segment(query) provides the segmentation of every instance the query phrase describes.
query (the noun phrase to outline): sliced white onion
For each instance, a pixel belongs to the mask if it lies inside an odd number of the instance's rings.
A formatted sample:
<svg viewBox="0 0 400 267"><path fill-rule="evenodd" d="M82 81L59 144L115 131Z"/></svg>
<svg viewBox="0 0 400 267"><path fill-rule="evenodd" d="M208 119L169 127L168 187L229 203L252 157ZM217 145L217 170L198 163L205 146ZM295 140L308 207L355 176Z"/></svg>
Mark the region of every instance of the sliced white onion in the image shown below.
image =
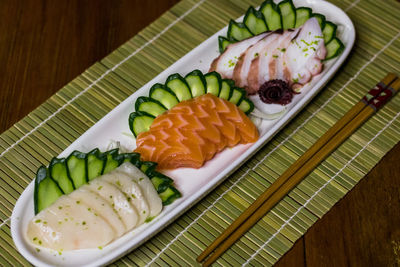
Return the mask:
<svg viewBox="0 0 400 267"><path fill-rule="evenodd" d="M285 106L283 109L277 112L273 113L265 113L256 108L254 108L254 110L249 114L255 117L267 120L273 120L277 119L281 117L287 112L287 108Z"/></svg>

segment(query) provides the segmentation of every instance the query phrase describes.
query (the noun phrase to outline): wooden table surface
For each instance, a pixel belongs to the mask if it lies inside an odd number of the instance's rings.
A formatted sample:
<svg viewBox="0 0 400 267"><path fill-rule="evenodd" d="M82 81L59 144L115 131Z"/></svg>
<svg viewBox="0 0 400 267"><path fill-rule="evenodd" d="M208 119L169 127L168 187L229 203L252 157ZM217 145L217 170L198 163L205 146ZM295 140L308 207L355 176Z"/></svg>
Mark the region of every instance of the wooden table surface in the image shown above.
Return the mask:
<svg viewBox="0 0 400 267"><path fill-rule="evenodd" d="M149 24L178 1L174 0L143 1L69 0L48 1L44 0L28 0L24 1L2 0L0 6L0 81L0 132L4 131L26 115L87 68L108 54ZM340 201L299 240L289 252L282 257L276 266L400 266L400 144L397 144L363 180L348 194Z"/></svg>

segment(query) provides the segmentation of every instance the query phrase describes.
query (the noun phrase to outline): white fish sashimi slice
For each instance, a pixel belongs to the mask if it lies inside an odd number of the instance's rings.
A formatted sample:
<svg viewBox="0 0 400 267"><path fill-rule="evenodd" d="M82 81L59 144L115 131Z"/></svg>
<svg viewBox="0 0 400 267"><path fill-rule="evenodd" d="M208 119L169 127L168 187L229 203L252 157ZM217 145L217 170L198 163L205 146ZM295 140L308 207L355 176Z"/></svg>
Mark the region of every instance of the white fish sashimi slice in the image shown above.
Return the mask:
<svg viewBox="0 0 400 267"><path fill-rule="evenodd" d="M322 70L323 65L321 61L327 55L322 32L319 24L316 18L311 18L306 21L298 35L287 48L286 59L287 66L291 74L291 82L295 87L298 85L302 85L308 82L315 75L319 74Z"/></svg>
<svg viewBox="0 0 400 267"><path fill-rule="evenodd" d="M162 201L154 187L149 177L148 177L140 170L135 166L131 164L124 163L116 170L123 172L127 174L138 183L142 190L146 198L150 208L150 216L153 217L157 215L161 212L162 208Z"/></svg>
<svg viewBox="0 0 400 267"><path fill-rule="evenodd" d="M244 51L250 46L256 43L261 39L265 37L269 33L263 33L241 41L239 42L228 45L225 51L211 63L210 70L208 71L215 71L221 74L221 77L231 79L233 75L234 68L239 58Z"/></svg>
<svg viewBox="0 0 400 267"><path fill-rule="evenodd" d="M109 202L96 193L92 192L87 186L88 185L83 185L78 189L69 194L68 196L73 199L80 202L89 207L89 210L97 216L101 216L104 220L108 222L110 226L114 229L117 236L118 237L122 236L127 230L124 224L115 209L113 209Z"/></svg>
<svg viewBox="0 0 400 267"><path fill-rule="evenodd" d="M150 209L146 198L137 182L123 172L119 172L114 170L114 171L110 172L107 174L102 176L102 179L115 186L122 191L131 204L135 207L138 212L139 218L138 225L143 224L150 215Z"/></svg>
<svg viewBox="0 0 400 267"><path fill-rule="evenodd" d="M138 212L135 207L131 205L126 196L115 186L107 182L102 180L102 177L93 180L88 184L88 188L93 192L97 193L104 199L109 202L112 207L116 210L127 230L134 228L138 224L139 218Z"/></svg>
<svg viewBox="0 0 400 267"><path fill-rule="evenodd" d="M249 47L243 52L234 68L233 79L234 79L236 84L240 87L247 87L248 83L247 78L252 60L259 56L259 55L264 47L266 42L268 42L268 39L269 35L273 34L273 32L268 32L265 36L256 43L253 45Z"/></svg>
<svg viewBox="0 0 400 267"><path fill-rule="evenodd" d="M95 248L101 247L106 245L116 237L114 230L108 223L99 216L88 210L89 207L67 196L61 196L56 202L35 216L28 226L27 237L30 242L37 246L41 246L59 251Z"/></svg>

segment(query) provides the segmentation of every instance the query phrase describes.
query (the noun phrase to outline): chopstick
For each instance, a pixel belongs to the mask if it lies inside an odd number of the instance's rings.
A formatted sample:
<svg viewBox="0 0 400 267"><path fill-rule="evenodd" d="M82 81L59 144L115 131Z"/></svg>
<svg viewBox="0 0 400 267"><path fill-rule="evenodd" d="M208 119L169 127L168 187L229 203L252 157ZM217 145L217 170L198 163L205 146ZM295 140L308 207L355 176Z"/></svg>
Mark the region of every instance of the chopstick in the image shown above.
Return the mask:
<svg viewBox="0 0 400 267"><path fill-rule="evenodd" d="M203 266L208 266L218 258L222 254L238 239L261 218L282 198L323 160L366 120L390 99L390 97L400 88L400 81L394 74L390 73L379 83L372 89L313 145L290 167L262 194L257 198L255 202L251 205L211 244L201 253L197 259L200 262L212 253L214 253L204 262Z"/></svg>

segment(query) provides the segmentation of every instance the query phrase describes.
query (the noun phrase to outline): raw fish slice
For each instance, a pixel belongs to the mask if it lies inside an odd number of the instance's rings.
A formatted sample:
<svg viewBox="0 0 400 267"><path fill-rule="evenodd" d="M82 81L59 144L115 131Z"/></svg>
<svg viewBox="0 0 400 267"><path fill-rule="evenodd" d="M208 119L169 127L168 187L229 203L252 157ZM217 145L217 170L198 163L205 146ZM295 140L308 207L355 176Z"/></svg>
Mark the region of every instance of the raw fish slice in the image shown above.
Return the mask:
<svg viewBox="0 0 400 267"><path fill-rule="evenodd" d="M212 62L211 66L209 71L215 71L221 74L221 77L231 79L233 75L234 68L241 54L250 46L256 43L266 35L269 33L263 33L258 35L257 35L239 42L228 45L225 51L218 57Z"/></svg>
<svg viewBox="0 0 400 267"><path fill-rule="evenodd" d="M173 113L180 114L184 114L193 115L194 113L191 106L190 106L186 103L189 103L193 101L193 99L191 99L189 100L183 101L174 106L175 107L169 110L168 110L167 114L175 114Z"/></svg>
<svg viewBox="0 0 400 267"><path fill-rule="evenodd" d="M208 140L213 143L217 146L217 151L221 151L226 145L226 140L224 140L224 137L217 128L213 125L209 119L209 115L207 111L203 107L198 105L193 99L186 101L182 102L177 105L166 114L161 115L156 118L149 129L156 130L163 128L171 128L173 127L183 129L190 129L197 132L201 138ZM168 123L163 121L168 120ZM215 152L210 154L212 155L216 153Z"/></svg>
<svg viewBox="0 0 400 267"><path fill-rule="evenodd" d="M211 108L207 110L207 111L209 115L206 121L214 125L226 140L226 142L222 143L220 147L220 151L227 146L232 147L238 144L241 140L241 138L234 124L233 124L225 119L222 115L217 112L215 108ZM216 104L214 100L209 100L208 97L200 97L202 98L198 100L201 104L203 100L206 104L210 104L211 107L212 103ZM202 106L206 108L207 105Z"/></svg>
<svg viewBox="0 0 400 267"><path fill-rule="evenodd" d="M164 128L159 131L150 131L146 132L146 136L138 136L138 140L140 140L140 144L137 144L136 152L140 154L142 159L147 161L160 162L160 156L166 151L167 151L173 147L173 143L168 143L167 139L169 135Z"/></svg>
<svg viewBox="0 0 400 267"><path fill-rule="evenodd" d="M268 45L261 53L259 65L258 80L258 86L257 90L262 84L269 80L274 79L275 73L275 69L271 69L271 67L273 68L276 66L271 62L274 62L277 57L278 59L278 52L280 53L279 49L282 42L291 36L292 32L288 30L289 31L284 31L281 35Z"/></svg>
<svg viewBox="0 0 400 267"><path fill-rule="evenodd" d="M137 225L143 224L150 215L150 209L146 199L139 185L131 178L123 172L118 173L113 171L103 175L101 179L115 186L122 192L125 197L127 201L129 201L131 205L135 207L139 215L139 219Z"/></svg>
<svg viewBox="0 0 400 267"><path fill-rule="evenodd" d="M237 144L235 131L228 133L225 131L221 131L222 127L224 127L224 123L221 119L220 115L215 111L216 105L214 98L209 97L209 94L208 94L197 97L195 101L192 101L188 103L193 111L193 115L198 118L206 130L201 132L199 132L200 136L205 137L216 145L216 152L220 152L229 144Z"/></svg>
<svg viewBox="0 0 400 267"><path fill-rule="evenodd" d="M198 102L205 106L211 106L215 108L207 110L210 114L210 118L215 118L213 117L219 116L218 121L222 121L226 119L233 123L238 131L240 131L242 138L243 142L255 142L258 138L258 132L256 127L246 115L234 104L230 102L220 98L208 94L196 98ZM225 126L228 127L228 125Z"/></svg>
<svg viewBox="0 0 400 267"><path fill-rule="evenodd" d="M41 246L60 251L83 249L96 248L104 246L113 240L116 236L113 228L100 216L96 216L93 212L88 210L90 208L82 203L77 204L77 201L65 195L63 195L50 206L39 213L29 223L27 233L27 239L36 246Z"/></svg>
<svg viewBox="0 0 400 267"><path fill-rule="evenodd" d="M242 141L241 143L251 143L257 140L259 136L258 131L256 127L252 122L241 110L237 108L237 106L230 102L219 98L214 99L220 103L217 106L217 111L228 120L234 124L236 128L240 133Z"/></svg>
<svg viewBox="0 0 400 267"><path fill-rule="evenodd" d="M171 109L162 119L171 121L164 124L156 119L157 123L157 127L150 127L149 131L138 135L136 152L141 153L142 160L151 160L156 158L159 168L170 169L182 167L199 168L216 153L228 146L235 146L238 142L244 143L257 141L258 135L257 129L248 117L235 105L226 100L217 97L211 94L205 94L194 99L183 101ZM209 146L211 137L205 137L201 135L204 130L204 126L207 131L211 129L216 132L216 136L221 136L221 143L214 143L216 146ZM188 111L192 112L190 116L195 116L199 119L194 120L184 117L188 114L180 114ZM186 125L182 127L174 127L176 122L177 125ZM182 124L181 120L185 120L188 124ZM239 127L250 128L248 129L240 129ZM147 158L150 154L151 158Z"/></svg>
<svg viewBox="0 0 400 267"><path fill-rule="evenodd" d="M146 141L147 142L156 142L156 140L163 140L167 138L169 136L168 133L164 132L159 132L160 136L158 138L160 139L157 139L152 135L150 131L146 131L139 134L137 140L137 146L140 146L142 142ZM159 129L168 129L163 127ZM140 139L139 137L140 135Z"/></svg>
<svg viewBox="0 0 400 267"><path fill-rule="evenodd" d="M253 45L247 48L241 55L234 69L233 78L236 84L240 87L246 87L248 86L247 77L248 77L252 60L258 57L268 41L268 36L274 32L269 32L269 34L266 34L263 38Z"/></svg>
<svg viewBox="0 0 400 267"><path fill-rule="evenodd" d="M158 116L153 122L150 129L155 130L166 129L170 128L191 129L199 133L199 135L208 140L214 142L220 142L221 135L215 127L206 127L202 121L196 116L184 113L169 113L168 116Z"/></svg>
<svg viewBox="0 0 400 267"><path fill-rule="evenodd" d="M117 237L119 237L125 233L127 229L126 229L124 224L115 209L113 209L111 205L99 195L93 192L85 185L83 185L78 189L71 192L68 196L76 201L78 201L89 207L90 211L94 213L96 216L100 216L113 228L115 232Z"/></svg>
<svg viewBox="0 0 400 267"><path fill-rule="evenodd" d="M206 140L207 139L213 142L218 146L224 143L224 139L217 127L224 125L220 118L218 114L213 113L214 107L211 106L199 105L199 100L204 97L200 96L200 99L196 99L196 102L190 103L194 112L194 116L198 118L199 120L204 126L206 130L201 132L201 136L207 136Z"/></svg>
<svg viewBox="0 0 400 267"><path fill-rule="evenodd" d="M180 155L188 155L192 158L193 162L204 162L207 157L207 152L204 140L197 135L197 136L190 130L172 128L167 130L170 134L170 135L166 142L171 145L171 149L163 151L162 155L160 155L159 160L160 168L162 168L166 165L166 161L172 157L176 158Z"/></svg>
<svg viewBox="0 0 400 267"><path fill-rule="evenodd" d="M141 188L143 193L146 198L150 208L150 216L151 218L157 215L161 212L162 208L162 201L148 176L146 175L134 165L129 163L125 163L118 167L117 171L126 173L132 179L136 181Z"/></svg>
<svg viewBox="0 0 400 267"><path fill-rule="evenodd" d="M136 226L139 220L138 213L135 207L133 207L121 191L115 186L102 180L100 177L91 181L87 184L89 189L93 192L97 193L107 201L108 201L111 206L116 210L118 214L125 226L127 230L130 230Z"/></svg>
<svg viewBox="0 0 400 267"><path fill-rule="evenodd" d="M240 135L239 131L233 123L228 120L225 120L223 126L219 127L219 129L224 136L225 136L227 141L225 146L232 147L236 146L236 145L242 141L241 135Z"/></svg>
<svg viewBox="0 0 400 267"><path fill-rule="evenodd" d="M272 57L272 52L278 46L277 40L283 35L281 31L275 31L264 40L264 47L260 52L258 57L252 60L249 71L248 75L247 80L248 87L246 87L247 92L251 95L257 92L264 79L269 79L264 75L268 75L268 66L269 62Z"/></svg>
<svg viewBox="0 0 400 267"><path fill-rule="evenodd" d="M289 72L286 67L286 60L285 53L286 55L286 50L293 38L295 38L299 31L299 28L294 30L290 29L286 31L282 38L279 38L279 45L272 54L272 57L268 66L269 70L269 75L268 80L266 78L265 81L266 81L275 79L279 79L284 81L288 81L291 77ZM285 67L286 71L283 71Z"/></svg>
<svg viewBox="0 0 400 267"><path fill-rule="evenodd" d="M212 124L208 119L209 118L202 118L199 120L203 123L202 124L206 126L207 130L205 131L208 131L212 133L211 137L210 138L206 138L204 139L208 140L213 143L215 147L215 151L218 152L222 151L227 145L228 141L225 136L220 130L218 126ZM204 137L203 132L200 133L200 136Z"/></svg>
<svg viewBox="0 0 400 267"><path fill-rule="evenodd" d="M202 165L204 161L207 157L207 153L204 140L198 136L194 136L193 131L174 128L168 128L170 129L152 130L149 134L153 135L157 141L156 144L150 143L144 143L136 149L136 152L141 153L142 159L158 162L158 168L161 169L165 168L166 164L166 159L182 157L182 155L191 159L196 166ZM154 150L153 157L147 158L146 155L146 147L150 147ZM160 144L163 141L164 146Z"/></svg>
<svg viewBox="0 0 400 267"><path fill-rule="evenodd" d="M298 35L290 44L287 49L286 55L286 64L291 76L289 81L297 88L306 83L315 75L321 72L323 65L321 61L326 57L326 49L324 43L323 35L319 24L316 18L311 18L306 21Z"/></svg>

